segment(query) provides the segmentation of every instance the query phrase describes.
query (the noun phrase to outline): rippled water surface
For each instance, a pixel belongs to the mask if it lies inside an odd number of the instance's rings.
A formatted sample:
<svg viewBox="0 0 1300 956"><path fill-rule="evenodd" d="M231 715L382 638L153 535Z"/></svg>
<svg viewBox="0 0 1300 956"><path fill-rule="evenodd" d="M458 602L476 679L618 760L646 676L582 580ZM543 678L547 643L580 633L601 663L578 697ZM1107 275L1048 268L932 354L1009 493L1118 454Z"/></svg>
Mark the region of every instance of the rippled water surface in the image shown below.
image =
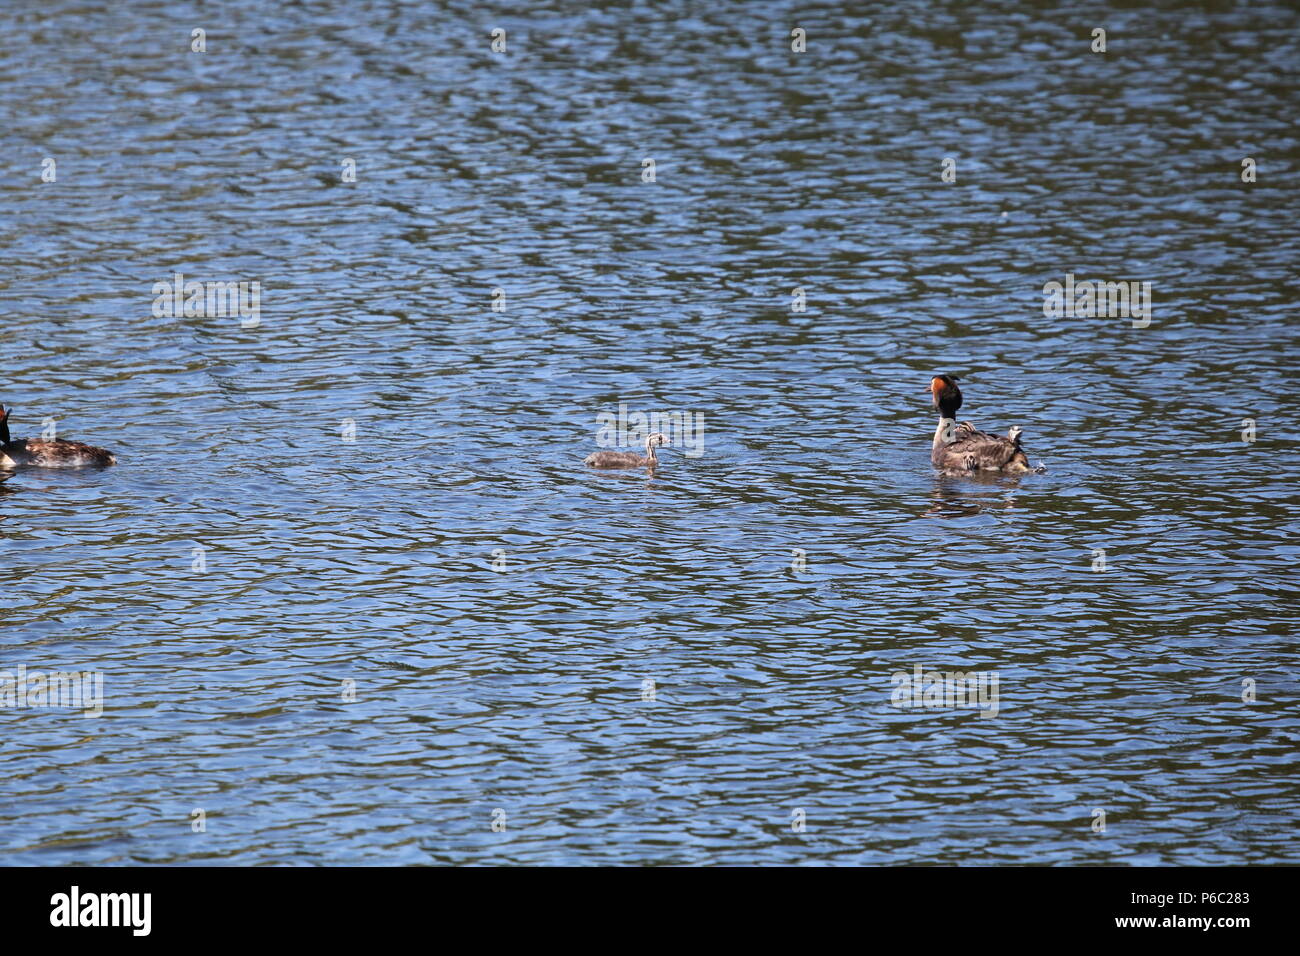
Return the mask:
<svg viewBox="0 0 1300 956"><path fill-rule="evenodd" d="M1 670L100 672L105 711L10 706L0 711L0 862L43 863L1296 863L1300 791L1293 569L1296 565L1297 163L1297 11L1252 3L1137 9L1096 6L733 3L126 3L0 6L0 231L3 391L17 437L44 427L115 450L108 471L18 472L0 485ZM981 482L936 478L927 459L934 420L924 388L939 370L961 376L968 418L993 431L1019 423L1044 475ZM617 407L703 416L702 455L668 448L658 472L594 473L581 464ZM192 279L260 281L260 325L221 316L154 316L154 286L179 272ZM1044 317L1043 284L1076 278L1151 282L1152 319ZM922 670L998 673L996 717L963 707L896 708L892 674ZM807 30L807 53L791 52L792 28ZM1107 53L1091 52L1093 28L1107 29Z"/></svg>

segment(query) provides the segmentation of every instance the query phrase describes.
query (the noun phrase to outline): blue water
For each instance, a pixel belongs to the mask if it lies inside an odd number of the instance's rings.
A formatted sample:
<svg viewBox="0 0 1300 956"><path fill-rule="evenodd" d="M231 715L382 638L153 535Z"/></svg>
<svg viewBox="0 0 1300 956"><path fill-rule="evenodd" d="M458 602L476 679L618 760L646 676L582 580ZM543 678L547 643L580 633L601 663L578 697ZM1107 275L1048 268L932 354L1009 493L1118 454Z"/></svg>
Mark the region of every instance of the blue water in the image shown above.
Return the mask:
<svg viewBox="0 0 1300 956"><path fill-rule="evenodd" d="M15 437L57 432L114 450L109 471L18 472L0 484L0 669L102 674L103 716L72 707L0 707L0 861L10 864L799 864L1210 864L1298 862L1300 677L1291 573L1298 559L1292 375L1299 359L1296 78L1300 14L1285 6L1208 4L1158 10L1046 4L532 3L121 4L103 12L59 0L0 8L0 334ZM961 376L967 419L998 433L1015 423L1045 474L983 482L936 478L927 458L935 420L924 389L935 371ZM595 473L581 465L617 407L702 421L694 456L679 434L655 472ZM1044 316L1045 282L1086 279L1152 283L1151 319ZM259 282L259 318L154 315L154 286L179 272L192 280ZM896 707L894 674L923 671L997 673L997 708ZM192 28L206 28L206 53L190 52ZM1095 26L1107 29L1107 53L1090 51Z"/></svg>

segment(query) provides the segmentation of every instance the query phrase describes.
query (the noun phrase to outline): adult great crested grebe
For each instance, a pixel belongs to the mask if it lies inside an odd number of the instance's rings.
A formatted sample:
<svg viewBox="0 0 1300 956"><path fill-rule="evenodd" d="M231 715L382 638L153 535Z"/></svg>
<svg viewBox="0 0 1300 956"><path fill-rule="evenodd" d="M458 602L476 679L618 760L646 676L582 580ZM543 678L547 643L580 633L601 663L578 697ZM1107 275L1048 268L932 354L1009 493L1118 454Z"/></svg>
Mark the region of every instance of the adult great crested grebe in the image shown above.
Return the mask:
<svg viewBox="0 0 1300 956"><path fill-rule="evenodd" d="M662 433L657 432L646 436L646 456L630 452L604 450L593 453L584 460L584 464L597 468L608 469L633 468L647 466L654 468L658 462L654 449L669 445L668 437Z"/></svg>
<svg viewBox="0 0 1300 956"><path fill-rule="evenodd" d="M0 407L0 468L9 469L21 466L51 468L94 466L108 466L116 463L114 455L106 450L79 442L57 439L53 440L25 439L12 440L9 432L8 419L11 410Z"/></svg>
<svg viewBox="0 0 1300 956"><path fill-rule="evenodd" d="M963 401L956 377L949 375L939 375L932 378L928 390L931 394L933 407L939 411L940 417L932 444L931 463L947 475L967 475L977 472L988 472L1015 475L1046 470L1041 464L1036 468L1031 467L1019 440L1023 430L1013 425L1005 438L979 431L968 421L957 426L954 418Z"/></svg>

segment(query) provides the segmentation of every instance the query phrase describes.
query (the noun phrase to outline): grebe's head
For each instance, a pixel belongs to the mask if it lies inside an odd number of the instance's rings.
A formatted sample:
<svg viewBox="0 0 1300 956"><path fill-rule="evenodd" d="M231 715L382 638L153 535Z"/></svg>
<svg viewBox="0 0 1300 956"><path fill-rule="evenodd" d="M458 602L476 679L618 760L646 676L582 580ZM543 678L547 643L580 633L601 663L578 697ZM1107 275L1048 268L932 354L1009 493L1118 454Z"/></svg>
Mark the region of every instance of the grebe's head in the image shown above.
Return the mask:
<svg viewBox="0 0 1300 956"><path fill-rule="evenodd" d="M1019 426L1012 426L1009 430L1008 435L1008 439L1014 443L1019 445L1023 429Z"/></svg>
<svg viewBox="0 0 1300 956"><path fill-rule="evenodd" d="M940 411L942 417L955 419L956 412L962 407L962 396L957 384L958 379L954 376L944 374L932 377L928 390L931 395L934 408Z"/></svg>
<svg viewBox="0 0 1300 956"><path fill-rule="evenodd" d="M654 448L668 446L669 440L665 434L657 432L647 436L646 441L647 452L651 452Z"/></svg>
<svg viewBox="0 0 1300 956"><path fill-rule="evenodd" d="M7 421L11 410L0 407L0 445L8 445L11 439Z"/></svg>

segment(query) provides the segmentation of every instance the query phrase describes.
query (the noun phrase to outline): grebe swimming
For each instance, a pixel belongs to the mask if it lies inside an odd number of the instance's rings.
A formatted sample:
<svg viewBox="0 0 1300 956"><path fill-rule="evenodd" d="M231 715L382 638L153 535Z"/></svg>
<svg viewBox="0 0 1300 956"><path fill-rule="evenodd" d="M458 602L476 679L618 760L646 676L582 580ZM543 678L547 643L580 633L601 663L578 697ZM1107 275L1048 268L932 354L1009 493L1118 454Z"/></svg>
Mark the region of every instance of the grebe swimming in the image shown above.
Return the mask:
<svg viewBox="0 0 1300 956"><path fill-rule="evenodd" d="M991 472L1014 475L1045 471L1042 465L1032 468L1021 446L1022 427L1013 425L1005 438L979 431L969 421L957 426L954 418L963 401L956 377L949 375L939 375L932 378L929 388L933 405L941 414L932 445L931 463L947 475L968 475L975 472Z"/></svg>
<svg viewBox="0 0 1300 956"><path fill-rule="evenodd" d="M597 468L608 469L631 468L647 466L654 468L658 463L655 451L657 447L667 446L669 442L666 434L655 432L646 437L646 456L630 452L604 450L593 453L584 460L584 464Z"/></svg>
<svg viewBox="0 0 1300 956"><path fill-rule="evenodd" d="M11 410L0 407L0 468L11 469L21 466L52 468L114 465L115 456L106 450L75 441L27 439L12 440L9 432L8 419Z"/></svg>

